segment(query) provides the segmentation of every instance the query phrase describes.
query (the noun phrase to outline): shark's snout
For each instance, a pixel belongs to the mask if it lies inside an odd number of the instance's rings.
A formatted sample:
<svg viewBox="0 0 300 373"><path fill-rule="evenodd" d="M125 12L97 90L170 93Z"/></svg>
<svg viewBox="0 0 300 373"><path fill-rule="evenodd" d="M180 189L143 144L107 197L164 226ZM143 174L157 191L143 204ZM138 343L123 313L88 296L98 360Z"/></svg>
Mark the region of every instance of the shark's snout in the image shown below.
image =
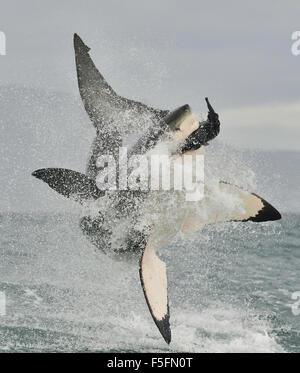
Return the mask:
<svg viewBox="0 0 300 373"><path fill-rule="evenodd" d="M171 131L176 131L182 129L180 128L183 122L192 114L192 110L188 104L186 104L182 106L169 113L164 119L168 126Z"/></svg>

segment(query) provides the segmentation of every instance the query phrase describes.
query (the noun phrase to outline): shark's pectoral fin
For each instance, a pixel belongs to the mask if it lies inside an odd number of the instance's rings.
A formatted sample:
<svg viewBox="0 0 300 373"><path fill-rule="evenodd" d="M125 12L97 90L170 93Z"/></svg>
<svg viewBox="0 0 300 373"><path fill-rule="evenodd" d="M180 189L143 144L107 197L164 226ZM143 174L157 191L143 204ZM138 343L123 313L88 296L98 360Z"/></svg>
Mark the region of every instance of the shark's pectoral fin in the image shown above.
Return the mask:
<svg viewBox="0 0 300 373"><path fill-rule="evenodd" d="M60 194L66 197L73 199L77 202L82 203L88 200L95 200L104 195L104 192L98 189L96 184L94 180L90 179L85 175L81 173L72 170L59 168L46 168L37 170L32 173L33 176L45 182L53 189Z"/></svg>
<svg viewBox="0 0 300 373"><path fill-rule="evenodd" d="M229 193L237 195L241 199L241 204L240 209L237 209L227 217L225 221L251 221L256 222L273 221L281 219L281 215L278 210L265 200L256 194L247 192L236 186L225 182L220 182L220 189Z"/></svg>
<svg viewBox="0 0 300 373"><path fill-rule="evenodd" d="M169 321L169 312L167 288L167 282L166 265L156 254L156 246L150 239L143 253L140 263L140 278L144 293L149 309L154 321L165 341L169 344L171 341L171 333Z"/></svg>
<svg viewBox="0 0 300 373"><path fill-rule="evenodd" d="M262 198L255 194L247 192L237 186L224 182L220 182L216 191L206 187L204 199L200 201L198 205L191 209L186 216L182 225L181 231L186 234L192 233L201 230L205 225L218 222L237 221L248 221L259 222L272 221L281 219L281 214L272 205ZM222 204L220 200L220 206L215 212L215 198L214 193L218 193L221 192L222 198L232 198L238 200L234 208L226 208L226 204Z"/></svg>

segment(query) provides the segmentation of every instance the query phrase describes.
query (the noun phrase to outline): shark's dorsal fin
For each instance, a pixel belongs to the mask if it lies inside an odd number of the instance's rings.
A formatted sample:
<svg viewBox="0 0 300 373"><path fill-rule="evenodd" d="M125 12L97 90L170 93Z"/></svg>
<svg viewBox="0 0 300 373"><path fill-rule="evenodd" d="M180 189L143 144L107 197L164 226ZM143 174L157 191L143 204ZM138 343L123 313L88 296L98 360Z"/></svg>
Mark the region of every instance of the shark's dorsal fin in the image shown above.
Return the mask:
<svg viewBox="0 0 300 373"><path fill-rule="evenodd" d="M74 48L78 82L80 94L86 110L95 127L99 130L108 125L111 126L112 122L122 113L126 112L126 116L128 119L128 125L130 125L130 111L132 111L132 115L135 119L140 114L149 114L155 117L163 117L169 112L166 110L155 109L140 102L124 98L117 94L106 81L95 65L89 54L90 48L86 46L78 35L74 33ZM127 124L121 124L125 126Z"/></svg>
<svg viewBox="0 0 300 373"><path fill-rule="evenodd" d="M94 180L90 179L85 175L81 173L72 170L60 168L46 168L37 170L32 173L33 176L45 182L53 189L60 194L68 198L70 198L80 203L83 203L89 200L94 200L104 195L104 192L98 189L96 184Z"/></svg>

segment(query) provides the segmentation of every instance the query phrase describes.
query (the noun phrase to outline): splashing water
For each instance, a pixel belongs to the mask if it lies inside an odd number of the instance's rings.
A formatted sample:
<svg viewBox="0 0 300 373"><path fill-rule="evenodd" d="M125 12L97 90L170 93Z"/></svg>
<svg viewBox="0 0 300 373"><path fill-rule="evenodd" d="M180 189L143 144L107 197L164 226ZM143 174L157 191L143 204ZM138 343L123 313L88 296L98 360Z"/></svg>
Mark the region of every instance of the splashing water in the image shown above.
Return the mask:
<svg viewBox="0 0 300 373"><path fill-rule="evenodd" d="M81 234L78 228L78 216L60 215L21 215L10 214L1 216L1 291L5 291L7 300L7 314L0 319L0 348L18 351L153 351L226 352L271 352L289 350L295 351L299 345L299 335L296 317L292 315L289 306L291 292L297 290L297 281L295 269L299 264L300 256L291 258L290 253L299 238L300 217L288 216L289 222L256 224L226 223L207 227L200 233L196 233L189 238L180 234L160 254L168 264L171 325L173 332L173 341L169 348L165 345L154 325L144 300L140 286L137 264L124 261L115 261L96 251Z"/></svg>

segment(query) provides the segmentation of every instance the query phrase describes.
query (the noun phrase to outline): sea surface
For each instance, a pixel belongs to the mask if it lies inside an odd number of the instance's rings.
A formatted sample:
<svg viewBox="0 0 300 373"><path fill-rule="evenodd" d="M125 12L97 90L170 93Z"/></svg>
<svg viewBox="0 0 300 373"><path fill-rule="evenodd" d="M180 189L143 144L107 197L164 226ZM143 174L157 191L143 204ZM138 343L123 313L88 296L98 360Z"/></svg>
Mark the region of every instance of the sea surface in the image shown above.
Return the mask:
<svg viewBox="0 0 300 373"><path fill-rule="evenodd" d="M226 352L300 352L300 310L296 303L300 298L300 215L284 213L281 221L262 223L224 223L208 226L204 230L189 237L179 234L167 247L160 251L160 256L167 263L169 286L170 320L173 340L169 346L163 340L152 320L141 289L137 263L113 260L95 249L82 234L78 226L79 215L75 214L19 214L8 213L0 215L0 325L0 352Z"/></svg>

